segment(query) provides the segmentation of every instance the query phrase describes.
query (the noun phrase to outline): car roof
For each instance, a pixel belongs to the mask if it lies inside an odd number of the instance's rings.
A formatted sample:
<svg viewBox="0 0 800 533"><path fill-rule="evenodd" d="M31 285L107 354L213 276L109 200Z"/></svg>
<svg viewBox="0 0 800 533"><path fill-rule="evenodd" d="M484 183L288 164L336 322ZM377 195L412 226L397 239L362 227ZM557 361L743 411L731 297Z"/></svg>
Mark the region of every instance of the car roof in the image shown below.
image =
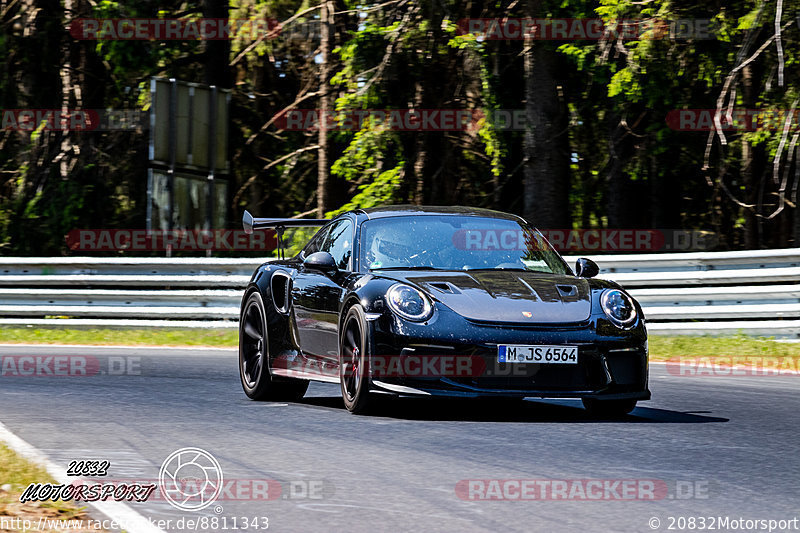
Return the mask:
<svg viewBox="0 0 800 533"><path fill-rule="evenodd" d="M476 216L519 221L521 218L516 215L488 209L462 206L429 206L407 205L394 205L361 209L355 211L363 213L370 219L415 215L447 215Z"/></svg>

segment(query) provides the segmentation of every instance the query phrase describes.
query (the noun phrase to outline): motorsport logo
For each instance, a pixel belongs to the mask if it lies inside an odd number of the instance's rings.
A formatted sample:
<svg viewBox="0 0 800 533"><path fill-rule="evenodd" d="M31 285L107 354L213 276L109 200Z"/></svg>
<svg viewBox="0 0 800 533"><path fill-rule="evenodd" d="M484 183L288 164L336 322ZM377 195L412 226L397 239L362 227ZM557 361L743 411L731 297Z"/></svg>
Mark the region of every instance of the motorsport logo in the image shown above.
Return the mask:
<svg viewBox="0 0 800 533"><path fill-rule="evenodd" d="M193 512L200 511L219 501L271 501L280 499L289 500L320 500L333 496L334 488L331 483L323 480L306 479L281 482L271 479L225 479L220 464L214 456L201 448L187 447L172 452L161 465L158 479L110 479L106 477L112 465L109 461L93 460L71 460L65 474L76 479L71 483L30 483L18 499L22 503L40 501L61 501L94 502L103 501L142 502L165 501L178 510ZM213 512L220 514L223 507L216 505Z"/></svg>
<svg viewBox="0 0 800 533"><path fill-rule="evenodd" d="M182 448L170 454L161 466L158 484L150 482L87 482L81 478L72 483L30 483L18 500L22 503L33 501L71 501L92 502L114 500L112 501L147 502L157 486L167 502L177 509L187 511L199 511L211 505L220 495L223 485L223 474L218 461L209 453L199 448ZM66 472L67 476L79 476L85 474L100 476L106 476L111 465L108 461L72 461ZM85 469L87 465L92 467L103 466L102 471L95 468ZM72 467L77 463L81 468L76 469Z"/></svg>
<svg viewBox="0 0 800 533"><path fill-rule="evenodd" d="M34 501L71 501L92 502L113 500L114 501L142 502L147 501L156 488L156 483L141 483L137 482L116 484L105 480L91 483L79 479L72 483L30 483L20 496L19 501L23 503ZM109 461L91 460L75 460L70 461L65 476L78 477L82 475L91 475L105 478L111 465Z"/></svg>
<svg viewBox="0 0 800 533"><path fill-rule="evenodd" d="M158 482L160 493L155 499L163 498L174 508L185 511L200 511L219 501L269 501L281 499L306 500L320 500L333 494L333 488L331 484L322 480L292 480L284 483L271 479L224 479L220 464L212 454L200 448L190 447L177 450L168 456L161 466ZM222 506L216 505L213 510L217 514L222 513Z"/></svg>
<svg viewBox="0 0 800 533"><path fill-rule="evenodd" d="M156 489L156 484L94 483L90 484L82 483L64 484L42 483L31 483L22 494L18 500L22 503L33 501L67 501L92 502L114 500L112 501L146 502Z"/></svg>
<svg viewBox="0 0 800 533"><path fill-rule="evenodd" d="M222 489L224 480L221 466L215 457L208 452L199 448L190 447L177 450L168 456L162 465L159 474L159 486L162 495L170 505L180 510L189 511L198 511L204 509L216 501Z"/></svg>

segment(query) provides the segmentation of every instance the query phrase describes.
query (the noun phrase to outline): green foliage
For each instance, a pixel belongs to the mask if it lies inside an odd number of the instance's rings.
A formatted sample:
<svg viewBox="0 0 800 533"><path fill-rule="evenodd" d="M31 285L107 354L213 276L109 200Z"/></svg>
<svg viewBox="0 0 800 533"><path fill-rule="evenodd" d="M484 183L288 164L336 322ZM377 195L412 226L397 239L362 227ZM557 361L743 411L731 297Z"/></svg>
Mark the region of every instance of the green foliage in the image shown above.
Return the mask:
<svg viewBox="0 0 800 533"><path fill-rule="evenodd" d="M370 117L364 123L342 155L333 165L331 169L332 175L340 177L357 186L357 192L350 202L326 215L335 216L350 209L374 207L378 205L394 203L401 199L398 194L400 188L403 169L405 163L397 147L395 134L386 130L384 125L378 124L374 118ZM394 165L388 169L384 156L388 154L391 147L395 147L391 154Z"/></svg>
<svg viewBox="0 0 800 533"><path fill-rule="evenodd" d="M783 61L784 86L777 81L778 60L774 43L767 43L774 33L775 2L739 0L721 3L620 0L544 0L536 16L569 19L601 18L606 22L640 19L650 26L639 37L559 42L510 40L487 40L462 32L458 23L468 17L500 18L525 16L524 2L405 1L393 3L338 0L332 34L331 87L335 111L342 114L355 110L457 109L474 111L477 120L461 131L394 131L372 119L353 131L333 130L328 138L332 205L328 217L350 208L400 202L477 205L526 214L526 169L541 154L528 152L524 130L511 130L495 122L499 110L526 110L525 57L534 50L553 60L556 110L566 114L566 149L558 157L569 157L569 210L571 226L658 227L714 230L724 238L723 247L796 245L784 229L795 225L794 171L797 164L788 147L800 127L793 121L785 137L781 125L725 132L726 143L706 132L683 131L666 118L678 110L713 110L736 63L764 49L744 70L733 76L729 94L733 108L789 109L800 94L800 29L793 21L796 5L784 5ZM267 121L286 107L309 111L319 107L319 3L305 0L231 0L230 18L260 20L297 18L263 40L244 30L229 42L233 85L230 131L231 184L230 227L237 227L242 208L278 217L307 213L316 208L317 171L316 131L284 131ZM0 131L0 249L3 254L65 254L64 233L77 228L143 227L145 212L145 179L148 132L57 133L41 127L31 132ZM208 41L104 41L75 43L64 30L72 13L51 12L23 31L12 22L29 20L13 2L0 26L0 49L7 66L0 73L0 101L3 109L57 107L81 97L98 107L149 109L149 77L164 76L202 83L209 67ZM100 0L80 7L84 17L199 17L211 3ZM675 37L673 23L708 19L710 36ZM784 190L772 178L774 158L779 157L779 175L792 178ZM780 197L789 202L783 212L768 220ZM61 87L64 69L72 74L72 89ZM32 8L54 8L42 0L33 0ZM745 234L760 235L759 243L745 242Z"/></svg>

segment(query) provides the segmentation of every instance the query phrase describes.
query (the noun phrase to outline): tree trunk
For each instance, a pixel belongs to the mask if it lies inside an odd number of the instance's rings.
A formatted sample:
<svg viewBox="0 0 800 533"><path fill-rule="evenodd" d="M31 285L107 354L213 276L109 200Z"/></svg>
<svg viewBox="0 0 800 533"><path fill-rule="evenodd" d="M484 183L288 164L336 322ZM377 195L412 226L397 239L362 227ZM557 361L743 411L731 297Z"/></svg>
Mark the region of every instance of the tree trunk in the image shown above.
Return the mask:
<svg viewBox="0 0 800 533"><path fill-rule="evenodd" d="M423 132L416 133L416 156L413 167L415 182L414 203L422 206L425 202L425 174L427 158L426 140L429 136ZM415 106L416 110L424 109L424 88L422 83L416 83Z"/></svg>
<svg viewBox="0 0 800 533"><path fill-rule="evenodd" d="M60 66L62 61L64 32L64 15L63 8L58 0L25 0L19 7L18 15L22 30L22 37L16 39L14 50L16 73L9 73L9 85L13 83L14 95L3 95L11 107L39 109L60 109L62 105L62 86ZM40 135L22 141L29 146L21 150L18 157L29 167L18 175L20 180L15 185L13 207L9 229L11 246L22 253L30 253L37 246L33 244L48 240L47 229L37 224L30 224L28 219L37 194L42 193L56 176L57 168L51 163L58 155L61 132L44 130ZM10 16L14 15L13 4L9 4Z"/></svg>
<svg viewBox="0 0 800 533"><path fill-rule="evenodd" d="M744 203L751 205L756 204L757 198L756 190L755 150L751 143L743 139L742 146L741 166L742 180L744 187ZM759 246L758 223L754 208L744 208L744 244L746 249L757 249Z"/></svg>
<svg viewBox="0 0 800 533"><path fill-rule="evenodd" d="M742 184L744 188L744 204L756 206L757 207L743 208L744 226L744 246L749 250L753 250L763 247L761 231L761 218L755 215L759 212L760 203L764 200L765 173L767 166L767 156L764 150L764 144L755 145L747 140L742 140L742 155L741 164ZM755 109L760 75L751 64L742 69L742 106L746 109Z"/></svg>
<svg viewBox="0 0 800 533"><path fill-rule="evenodd" d="M793 188L791 200L794 205L792 212L792 247L800 247L800 204L798 204L798 198L797 189ZM798 183L800 183L800 144L795 148L794 159L794 187L797 187Z"/></svg>
<svg viewBox="0 0 800 533"><path fill-rule="evenodd" d="M763 172L763 150L759 147L754 146L748 140L742 140L742 146L741 167L742 183L744 187L744 203L750 205L756 205L759 199L758 190L758 182ZM744 244L746 249L756 249L760 247L760 234L759 222L755 208L743 208L744 222ZM742 83L743 89L742 93L743 105L744 109L755 109L755 101L754 72L749 64L742 69Z"/></svg>
<svg viewBox="0 0 800 533"><path fill-rule="evenodd" d="M628 158L628 151L629 137L620 124L620 116L614 113L610 115L609 126L608 149L610 159L605 198L607 223L609 228L618 229L632 227L631 220L630 197L630 181L624 170L624 163Z"/></svg>
<svg viewBox="0 0 800 533"><path fill-rule="evenodd" d="M525 40L524 63L526 111L527 122L524 141L526 161L524 167L524 215L531 223L544 228L570 228L569 203L569 149L566 111L559 97L557 84L554 73L557 62L556 52L542 42L535 42L529 37ZM539 0L527 0L528 16L533 17L539 16Z"/></svg>
<svg viewBox="0 0 800 533"><path fill-rule="evenodd" d="M228 89L232 88L231 70L229 65L230 59L230 40L226 39L219 40L209 40L205 42L205 55L204 76L206 84ZM229 19L229 0L203 0L203 14L205 18L224 19Z"/></svg>
<svg viewBox="0 0 800 533"><path fill-rule="evenodd" d="M682 228L681 211L681 184L675 181L674 176L660 167L659 158L655 156L649 156L650 206L650 223L652 228L659 229L678 229ZM647 145L652 149L655 142L651 140ZM709 206L713 203L709 198Z"/></svg>
<svg viewBox="0 0 800 533"><path fill-rule="evenodd" d="M326 0L322 3L320 16L321 26L321 40L320 47L321 59L319 80L320 78L318 162L317 199L317 218L323 218L326 212L331 210L329 203L330 171L328 162L329 152L327 122L330 109L330 93L329 89L331 29L333 21L332 5Z"/></svg>
<svg viewBox="0 0 800 533"><path fill-rule="evenodd" d="M21 67L17 77L19 81L17 89L20 94L19 107L52 109L61 106L61 79L59 67L62 61L62 40L64 36L64 10L59 0L25 0L22 4L20 16L23 27L23 34L17 54Z"/></svg>

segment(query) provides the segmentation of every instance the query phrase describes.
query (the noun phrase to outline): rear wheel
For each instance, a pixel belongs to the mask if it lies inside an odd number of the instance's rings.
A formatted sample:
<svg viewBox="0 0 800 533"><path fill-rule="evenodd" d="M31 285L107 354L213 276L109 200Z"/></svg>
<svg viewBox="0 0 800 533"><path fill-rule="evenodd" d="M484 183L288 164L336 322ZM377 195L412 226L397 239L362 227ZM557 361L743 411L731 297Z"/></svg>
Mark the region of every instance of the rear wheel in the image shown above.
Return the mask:
<svg viewBox="0 0 800 533"><path fill-rule="evenodd" d="M258 291L254 291L249 296L245 304L239 330L239 365L241 382L246 395L250 398L256 400L281 401L294 401L302 398L308 387L308 381L302 380L277 380L270 374L268 333L266 315L262 297Z"/></svg>
<svg viewBox="0 0 800 533"><path fill-rule="evenodd" d="M586 410L593 416L598 417L617 418L629 414L636 406L638 400L600 400L593 398L583 398L582 402Z"/></svg>
<svg viewBox="0 0 800 533"><path fill-rule="evenodd" d="M350 308L345 318L341 332L340 348L340 377L341 391L345 406L352 414L365 414L374 403L369 391L369 361L367 331L365 314L361 305L356 305Z"/></svg>

